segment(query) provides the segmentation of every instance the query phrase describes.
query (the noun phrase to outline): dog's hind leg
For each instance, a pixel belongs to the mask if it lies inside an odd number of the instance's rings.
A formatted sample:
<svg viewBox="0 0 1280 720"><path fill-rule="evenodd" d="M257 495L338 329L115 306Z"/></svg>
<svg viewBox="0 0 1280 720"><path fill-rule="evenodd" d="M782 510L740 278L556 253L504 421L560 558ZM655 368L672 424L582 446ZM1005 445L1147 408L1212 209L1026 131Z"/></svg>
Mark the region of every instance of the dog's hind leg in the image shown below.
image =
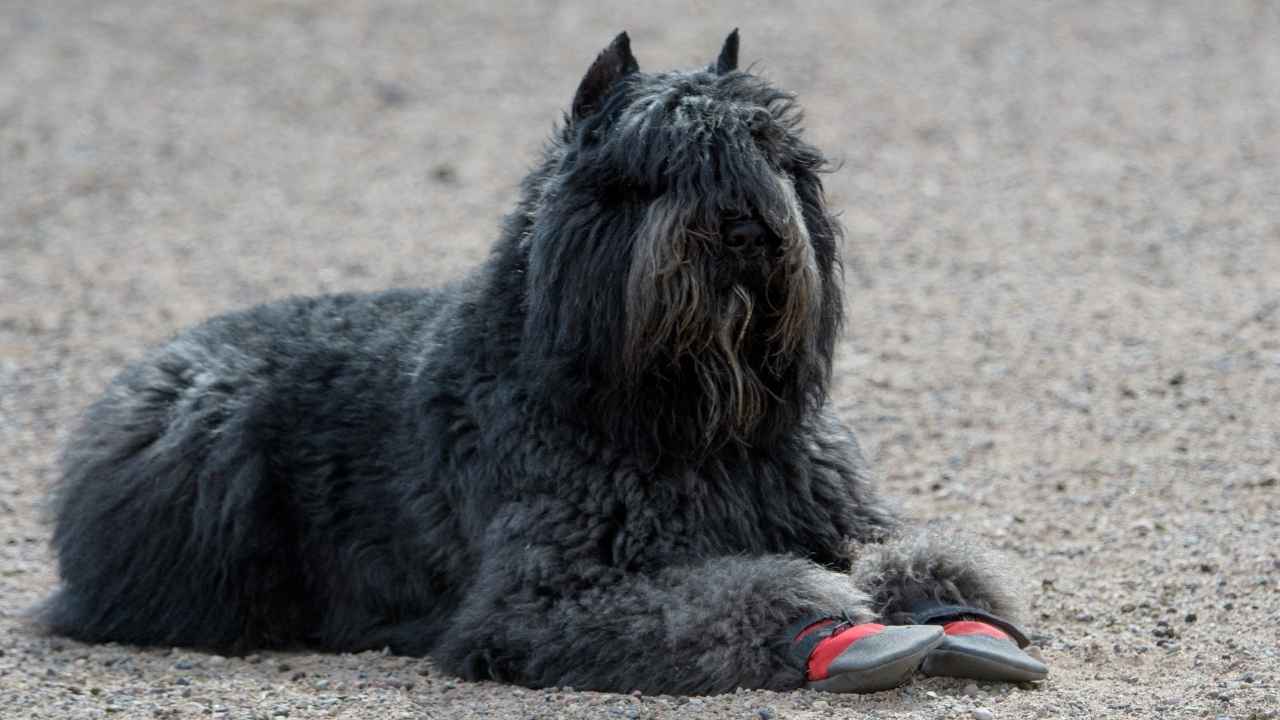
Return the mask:
<svg viewBox="0 0 1280 720"><path fill-rule="evenodd" d="M289 517L282 507L282 489L274 482L269 453L269 397L253 360L229 348L180 339L125 372L88 412L65 457L63 479L54 496L54 546L63 584L38 612L38 619L54 631L82 640L204 646L235 650L287 641L297 625L292 583L298 571L289 561Z"/></svg>

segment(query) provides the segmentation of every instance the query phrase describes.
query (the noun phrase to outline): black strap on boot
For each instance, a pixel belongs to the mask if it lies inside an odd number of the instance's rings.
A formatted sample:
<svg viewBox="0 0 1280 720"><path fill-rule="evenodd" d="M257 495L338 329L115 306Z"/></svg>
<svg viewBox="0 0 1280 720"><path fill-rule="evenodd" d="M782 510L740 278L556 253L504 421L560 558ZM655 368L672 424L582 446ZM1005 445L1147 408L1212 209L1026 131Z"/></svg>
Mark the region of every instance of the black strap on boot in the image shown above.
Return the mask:
<svg viewBox="0 0 1280 720"><path fill-rule="evenodd" d="M822 641L856 624L853 619L846 615L842 617L821 616L805 619L791 625L786 631L786 637L791 638L791 654L797 665L803 669L807 669L809 657L816 646ZM825 621L826 625L816 628L801 636L804 631Z"/></svg>
<svg viewBox="0 0 1280 720"><path fill-rule="evenodd" d="M967 605L947 604L934 600L927 599L918 601L907 608L905 612L915 624L942 624L949 621L967 619L979 620L990 624L1007 633L1017 644L1020 648L1026 647L1032 643L1027 636L1018 626L1007 620L984 610Z"/></svg>

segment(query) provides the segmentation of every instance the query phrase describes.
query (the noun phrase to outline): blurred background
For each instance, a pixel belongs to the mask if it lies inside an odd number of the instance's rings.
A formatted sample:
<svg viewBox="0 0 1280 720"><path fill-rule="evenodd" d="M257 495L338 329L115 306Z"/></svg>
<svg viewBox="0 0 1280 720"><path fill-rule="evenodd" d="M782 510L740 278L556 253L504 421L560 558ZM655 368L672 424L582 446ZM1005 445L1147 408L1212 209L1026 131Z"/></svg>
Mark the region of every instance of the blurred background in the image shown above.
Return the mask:
<svg viewBox="0 0 1280 720"><path fill-rule="evenodd" d="M729 30L742 28L742 63L800 95L810 139L843 164L826 185L848 228L845 268L850 318L837 369L836 410L859 431L886 488L912 516L962 523L1008 553L1025 575L1031 622L1055 674L1044 690L964 687L941 680L859 701L858 712L945 718L985 705L1015 716L1275 717L1280 507L1280 5L1263 0L967 3L926 0L843 3L489 3L405 0L169 2L60 0L0 3L0 684L16 689L0 710L67 718L180 707L273 713L237 682L288 700L295 715L341 713L321 701L351 673L417 677L418 689L360 689L365 711L437 714L441 679L419 677L393 659L291 658L306 680L240 662L185 689L170 687L175 660L146 651L68 645L36 636L18 617L55 582L37 510L70 422L125 363L180 328L210 315L288 295L446 282L483 260L501 217L596 53L625 28L643 70L690 68L711 62ZM710 701L700 712L746 717L759 704L786 716L826 715L809 697ZM506 688L455 692L458 707L523 709ZM173 691L145 697L138 688L157 682Z"/></svg>

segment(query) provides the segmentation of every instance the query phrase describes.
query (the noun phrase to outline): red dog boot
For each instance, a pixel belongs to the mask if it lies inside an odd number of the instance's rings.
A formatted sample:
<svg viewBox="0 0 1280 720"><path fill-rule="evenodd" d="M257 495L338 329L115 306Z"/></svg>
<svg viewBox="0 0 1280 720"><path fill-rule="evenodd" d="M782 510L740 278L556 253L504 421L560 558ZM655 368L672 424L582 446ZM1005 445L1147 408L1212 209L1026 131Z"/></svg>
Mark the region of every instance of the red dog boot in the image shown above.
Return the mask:
<svg viewBox="0 0 1280 720"><path fill-rule="evenodd" d="M1013 624L989 613L970 607L950 605L933 604L914 608L911 615L917 622L941 625L944 632L944 641L929 652L920 669L927 675L990 681L1023 682L1043 680L1048 674L1047 666L1020 649L1030 644L1024 633Z"/></svg>
<svg viewBox="0 0 1280 720"><path fill-rule="evenodd" d="M806 669L806 688L832 692L868 693L894 688L906 681L919 667L928 654L945 640L942 628L925 625L903 626L886 626L874 623L855 624L847 620L823 619L801 623L793 644L793 653Z"/></svg>

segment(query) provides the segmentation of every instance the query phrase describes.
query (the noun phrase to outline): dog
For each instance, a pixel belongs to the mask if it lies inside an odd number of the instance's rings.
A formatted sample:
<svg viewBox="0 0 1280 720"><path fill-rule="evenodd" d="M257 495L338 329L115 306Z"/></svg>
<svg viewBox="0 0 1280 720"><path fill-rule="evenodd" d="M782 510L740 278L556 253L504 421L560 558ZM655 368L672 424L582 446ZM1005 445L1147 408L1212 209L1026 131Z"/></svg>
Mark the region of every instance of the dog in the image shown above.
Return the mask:
<svg viewBox="0 0 1280 720"><path fill-rule="evenodd" d="M1037 680L1048 670L1025 652L1016 596L1004 565L975 543L903 522L877 497L859 445L826 403L843 309L839 225L823 198L824 154L803 139L796 98L739 67L736 29L709 66L694 71L643 73L623 32L592 63L485 264L446 288L287 299L212 319L183 333L123 371L90 409L69 443L51 502L60 585L37 613L50 631L85 641L199 647L230 653L292 647L430 655L443 670L465 678L612 691L703 695L746 688L870 691L896 686L916 672L1000 680Z"/></svg>

